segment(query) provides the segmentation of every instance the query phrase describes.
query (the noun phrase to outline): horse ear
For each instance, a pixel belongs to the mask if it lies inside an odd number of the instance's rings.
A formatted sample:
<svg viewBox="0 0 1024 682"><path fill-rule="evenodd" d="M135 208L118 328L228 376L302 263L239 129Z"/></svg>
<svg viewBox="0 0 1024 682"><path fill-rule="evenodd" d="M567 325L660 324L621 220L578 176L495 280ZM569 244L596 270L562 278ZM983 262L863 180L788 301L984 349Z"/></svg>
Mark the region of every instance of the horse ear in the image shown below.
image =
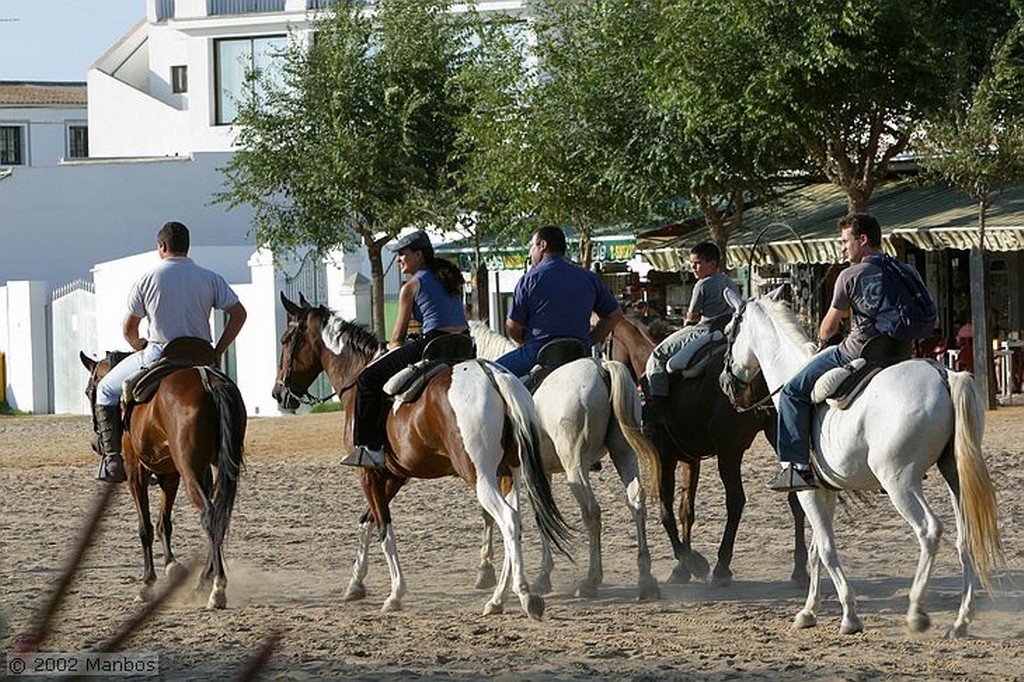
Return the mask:
<svg viewBox="0 0 1024 682"><path fill-rule="evenodd" d="M97 363L97 361L86 355L84 351L80 351L80 360L84 367L91 373L95 367Z"/></svg>
<svg viewBox="0 0 1024 682"><path fill-rule="evenodd" d="M280 294L281 301L286 311L291 317L296 318L301 314L302 308L298 306L287 298L282 291Z"/></svg>
<svg viewBox="0 0 1024 682"><path fill-rule="evenodd" d="M725 288L723 294L726 301L734 311L739 310L742 304L742 300L739 294L735 291L729 288Z"/></svg>
<svg viewBox="0 0 1024 682"><path fill-rule="evenodd" d="M307 300L302 292L299 292L299 305L303 308L307 308L311 307L310 303Z"/></svg>
<svg viewBox="0 0 1024 682"><path fill-rule="evenodd" d="M784 291L787 285L783 284L767 294L767 298L772 301L784 300Z"/></svg>

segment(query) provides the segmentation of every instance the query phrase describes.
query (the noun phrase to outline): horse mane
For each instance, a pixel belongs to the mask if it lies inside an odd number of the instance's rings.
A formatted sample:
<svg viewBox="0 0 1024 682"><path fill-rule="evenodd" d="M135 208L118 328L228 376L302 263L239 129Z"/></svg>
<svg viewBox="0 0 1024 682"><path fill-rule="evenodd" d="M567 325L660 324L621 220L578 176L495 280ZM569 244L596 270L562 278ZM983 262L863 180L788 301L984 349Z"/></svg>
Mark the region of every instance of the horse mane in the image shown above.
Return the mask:
<svg viewBox="0 0 1024 682"><path fill-rule="evenodd" d="M788 301L762 298L759 300L768 316L775 324L783 335L789 338L799 347L805 348L811 345L812 349L817 347L809 339L808 335Z"/></svg>
<svg viewBox="0 0 1024 682"><path fill-rule="evenodd" d="M365 357L376 355L382 344L376 335L364 329L360 326L343 318L325 306L310 307L310 314L316 316L321 326L321 336L326 346L336 354L340 354L346 344L355 352Z"/></svg>
<svg viewBox="0 0 1024 682"><path fill-rule="evenodd" d="M478 356L485 359L495 359L516 348L516 344L512 340L493 330L484 322L480 320L468 320L471 334L476 343Z"/></svg>

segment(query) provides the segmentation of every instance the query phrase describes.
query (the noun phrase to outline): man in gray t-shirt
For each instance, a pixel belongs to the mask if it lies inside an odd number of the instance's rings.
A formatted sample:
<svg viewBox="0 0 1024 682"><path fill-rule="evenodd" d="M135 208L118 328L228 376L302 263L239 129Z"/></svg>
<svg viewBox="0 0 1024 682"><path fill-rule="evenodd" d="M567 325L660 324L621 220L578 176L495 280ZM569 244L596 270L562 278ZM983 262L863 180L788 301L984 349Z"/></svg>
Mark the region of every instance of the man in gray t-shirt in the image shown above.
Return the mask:
<svg viewBox="0 0 1024 682"><path fill-rule="evenodd" d="M157 234L157 249L161 262L134 284L128 295L128 310L123 323L123 333L127 342L136 352L122 360L110 370L98 384L94 409L95 423L103 464L98 475L99 480L126 481L121 452L122 430L119 404L124 380L141 368L159 359L166 344L179 337L197 337L213 343L209 320L212 309L224 310L228 317L223 331L214 349L217 361L236 338L248 314L235 293L220 275L197 265L187 256L191 241L188 228L181 223L172 221L165 224ZM148 340L140 337L140 322L148 318Z"/></svg>
<svg viewBox="0 0 1024 682"><path fill-rule="evenodd" d="M652 436L663 430L669 386L669 379L666 364L682 347L695 338L716 329L723 329L734 311L724 298L724 291L729 288L738 294L736 286L728 276L719 270L721 258L720 248L710 242L703 242L691 248L690 257L691 269L697 278L686 317L686 325L699 324L701 328L686 327L666 337L651 353L646 366L647 388L644 410L643 427L645 434Z"/></svg>

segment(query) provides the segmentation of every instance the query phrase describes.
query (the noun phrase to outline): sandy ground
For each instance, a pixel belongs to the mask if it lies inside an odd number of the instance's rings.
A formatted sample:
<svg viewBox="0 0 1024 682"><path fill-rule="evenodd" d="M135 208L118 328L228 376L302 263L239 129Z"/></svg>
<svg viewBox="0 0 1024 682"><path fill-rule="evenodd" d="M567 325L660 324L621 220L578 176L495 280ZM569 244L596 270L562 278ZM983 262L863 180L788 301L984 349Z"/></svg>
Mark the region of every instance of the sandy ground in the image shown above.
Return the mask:
<svg viewBox="0 0 1024 682"><path fill-rule="evenodd" d="M252 419L247 440L247 461L226 553L229 564L228 609L212 613L186 597L177 598L128 645L127 650L159 653L161 679L230 679L270 631L281 631L284 640L265 673L271 679L311 680L335 677L408 680L473 679L581 680L594 678L739 680L1020 679L1024 652L1024 495L1024 406L990 412L984 450L1000 493L1000 521L1009 564L995 596L981 595L970 638L953 641L942 638L957 607L959 578L948 498L936 471L927 478L929 497L948 527L929 592L934 629L923 635L909 635L904 626L906 595L918 554L916 541L883 495L845 508L837 523L841 555L857 595L866 631L854 636L838 635L839 609L830 583L818 628L796 631L789 627L805 593L789 583L792 532L784 499L762 487L775 465L766 443L759 439L745 461L748 502L737 545L732 587L720 588L707 584L663 585L660 602L636 603L635 540L623 493L610 466L594 476L604 512L605 583L595 600L571 597L574 576L584 569L585 549L577 539L578 566L560 560L543 622L530 621L511 600L502 616L481 616L488 593L473 589L480 537L479 515L471 489L459 480L412 482L393 505L399 546L409 585L404 611L383 615L378 612L388 589L388 574L379 550L372 548L367 600L348 604L341 600L356 549L355 526L364 504L354 471L337 465L339 414ZM84 417L0 417L0 620L0 649L6 652L51 590L95 494L89 423ZM61 612L58 628L46 651L81 651L104 640L139 607L133 601L141 569L135 512L126 489L119 491L105 524ZM699 494L696 548L713 559L724 517L723 494L712 463L707 463ZM182 559L205 549L196 512L180 499L175 518L175 548ZM652 513L649 531L656 575L663 580L674 565L669 545ZM556 478L554 486L559 505L570 519L579 518L563 481ZM538 565L537 534L529 521L523 532L530 567Z"/></svg>

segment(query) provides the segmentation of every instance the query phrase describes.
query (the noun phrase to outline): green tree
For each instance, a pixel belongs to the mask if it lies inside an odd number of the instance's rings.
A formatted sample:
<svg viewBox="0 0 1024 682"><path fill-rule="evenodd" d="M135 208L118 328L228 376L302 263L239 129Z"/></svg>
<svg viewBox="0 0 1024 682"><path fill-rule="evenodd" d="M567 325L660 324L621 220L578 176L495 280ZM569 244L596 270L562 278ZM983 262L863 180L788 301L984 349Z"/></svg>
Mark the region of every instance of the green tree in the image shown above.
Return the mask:
<svg viewBox="0 0 1024 682"><path fill-rule="evenodd" d="M987 213L995 197L1004 189L1024 183L1024 107L1019 99L1024 83L1024 21L1019 20L994 49L989 70L968 97L953 99L948 109L927 128L921 146L927 153L924 164L927 179L938 179L963 190L978 206L978 235L970 259L972 321L974 332L975 367L990 367L993 330L989 328L985 259L986 243L985 236ZM987 372L977 372L977 376L991 407L996 407L995 386L991 383Z"/></svg>
<svg viewBox="0 0 1024 682"><path fill-rule="evenodd" d="M1014 14L1007 0L812 0L797 3L779 0L728 0L717 4L722 17L736 10L752 17L740 27L744 41L761 49L765 64L751 85L767 112L776 116L780 126L791 128L801 140L809 165L846 191L850 211L867 211L871 194L896 157L906 150L922 125L952 98L966 95L977 82L995 42L1013 22ZM754 41L749 41L747 31L753 31Z"/></svg>
<svg viewBox="0 0 1024 682"><path fill-rule="evenodd" d="M339 248L351 249L361 242L367 249L371 263L374 330L384 333L382 247L404 227L451 222L445 197L456 174L454 148L463 99L451 90L468 51L466 23L474 18L473 13L451 13L449 0L380 0L374 3L337 1L314 23L311 40L292 39L283 56L283 75L252 74L253 94L241 104L236 122L238 151L224 170L227 188L218 198L232 205L247 204L255 208L254 232L257 243L279 253L309 245L317 255Z"/></svg>

